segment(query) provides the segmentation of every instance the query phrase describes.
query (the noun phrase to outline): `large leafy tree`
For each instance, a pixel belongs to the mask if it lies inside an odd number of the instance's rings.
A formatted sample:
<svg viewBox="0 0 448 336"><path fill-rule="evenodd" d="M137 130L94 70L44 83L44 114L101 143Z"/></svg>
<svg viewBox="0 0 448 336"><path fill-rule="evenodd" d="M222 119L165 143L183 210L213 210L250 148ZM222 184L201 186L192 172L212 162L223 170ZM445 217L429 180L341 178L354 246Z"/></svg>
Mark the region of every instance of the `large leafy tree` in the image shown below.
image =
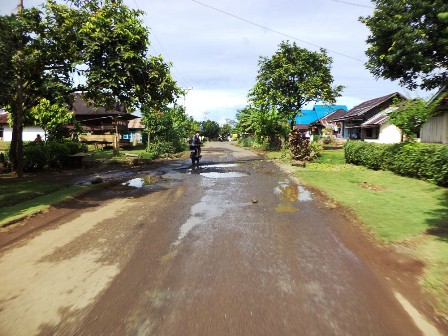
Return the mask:
<svg viewBox="0 0 448 336"><path fill-rule="evenodd" d="M49 2L43 11L35 8L19 10L19 13L0 17L0 106L10 112L12 116L13 135L10 150L11 161L19 176L23 175L22 136L23 126L29 112L45 97L53 103L60 103L67 102L71 86L72 65L77 61L77 55L72 52L73 48L70 41L76 46L76 28L65 32L64 28L68 21L74 27L79 17L76 11L65 6L57 5L53 2Z"/></svg>
<svg viewBox="0 0 448 336"><path fill-rule="evenodd" d="M215 121L209 120L205 120L200 123L201 135L207 138L212 139L217 139L219 136L220 132L220 128L219 124Z"/></svg>
<svg viewBox="0 0 448 336"><path fill-rule="evenodd" d="M192 117L187 115L184 106L175 105L171 107L165 107L154 113L148 113L148 111L142 110L143 115L142 117L145 128L145 132L147 136L147 150L150 151L155 149L158 152L155 154L163 154L163 152L175 152L184 150L187 143L186 139L198 129L198 123Z"/></svg>
<svg viewBox="0 0 448 336"><path fill-rule="evenodd" d="M26 9L14 15L0 17L0 106L13 114L13 140L11 146L12 164L20 177L22 173L22 140L21 136L24 120L33 108L45 97L51 104L70 103L70 94L77 90L83 91L86 99L94 105L113 109L118 105L125 106L129 112L145 104L154 108L175 100L180 91L170 74L170 66L160 58L148 55L149 33L139 18L142 12L131 9L124 5L122 0L107 0L71 1L71 6L56 3L54 0L48 0L42 9ZM74 84L76 79L85 84Z"/></svg>
<svg viewBox="0 0 448 336"><path fill-rule="evenodd" d="M257 109L251 106L247 106L238 112L236 117L238 121L237 127L240 132L254 134L258 142L262 142L264 138L267 138L271 144L275 143L279 138L282 142L288 133L288 123L283 116L282 116L275 110L261 109Z"/></svg>
<svg viewBox="0 0 448 336"><path fill-rule="evenodd" d="M366 66L377 78L381 77L393 80L399 80L401 84L411 89L419 87L426 89L433 89L446 83L448 79L448 2L444 0L373 0L376 6L373 15L359 18L370 29L371 33L367 40L369 47L366 53L369 58Z"/></svg>
<svg viewBox="0 0 448 336"><path fill-rule="evenodd" d="M330 103L334 103L343 88L342 86L332 86L333 80L331 73L332 58L327 55L325 50L321 49L320 52L313 52L303 48L298 47L296 43L281 42L277 51L272 57L261 57L259 61L259 69L256 84L249 94L249 99L254 107L263 113L275 111L283 119L290 122L291 129L293 128L295 118L300 112L304 105L310 102L319 101Z"/></svg>

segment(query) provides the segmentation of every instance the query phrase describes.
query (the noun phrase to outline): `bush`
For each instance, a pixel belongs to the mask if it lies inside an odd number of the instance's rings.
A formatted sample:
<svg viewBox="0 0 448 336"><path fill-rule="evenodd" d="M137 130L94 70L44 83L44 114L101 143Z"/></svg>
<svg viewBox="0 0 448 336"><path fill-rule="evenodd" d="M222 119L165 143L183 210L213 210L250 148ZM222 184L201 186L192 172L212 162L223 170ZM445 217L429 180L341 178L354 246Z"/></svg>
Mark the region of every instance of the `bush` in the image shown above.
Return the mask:
<svg viewBox="0 0 448 336"><path fill-rule="evenodd" d="M156 157L158 157L164 154L173 154L177 151L176 150L174 146L171 142L161 141L157 141L159 142L151 142L148 147L148 151L154 155Z"/></svg>
<svg viewBox="0 0 448 336"><path fill-rule="evenodd" d="M47 162L45 152L45 147L44 143L29 142L23 144L23 169L27 172L38 171L43 169Z"/></svg>
<svg viewBox="0 0 448 336"><path fill-rule="evenodd" d="M312 161L319 156L320 153L323 148L322 146L316 142L310 142L309 139L303 139L302 134L297 130L292 130L289 136L289 148L291 156L294 160L307 161Z"/></svg>
<svg viewBox="0 0 448 336"><path fill-rule="evenodd" d="M380 144L357 141L348 141L344 146L346 162L358 165L362 165L372 169L376 169L389 170L400 175L427 180L441 186L448 186L448 146L436 144L407 143L391 144Z"/></svg>
<svg viewBox="0 0 448 336"><path fill-rule="evenodd" d="M71 155L70 148L66 143L50 142L45 145L45 152L48 166L52 168L65 168L69 166L69 161L68 156Z"/></svg>
<svg viewBox="0 0 448 336"><path fill-rule="evenodd" d="M68 148L68 149L71 155L81 152L87 152L88 150L88 148L86 144L80 144L79 142L71 141L66 141L62 143Z"/></svg>
<svg viewBox="0 0 448 336"><path fill-rule="evenodd" d="M238 143L242 146L245 147L253 147L253 146L255 142L255 138L253 137L246 137L239 139Z"/></svg>

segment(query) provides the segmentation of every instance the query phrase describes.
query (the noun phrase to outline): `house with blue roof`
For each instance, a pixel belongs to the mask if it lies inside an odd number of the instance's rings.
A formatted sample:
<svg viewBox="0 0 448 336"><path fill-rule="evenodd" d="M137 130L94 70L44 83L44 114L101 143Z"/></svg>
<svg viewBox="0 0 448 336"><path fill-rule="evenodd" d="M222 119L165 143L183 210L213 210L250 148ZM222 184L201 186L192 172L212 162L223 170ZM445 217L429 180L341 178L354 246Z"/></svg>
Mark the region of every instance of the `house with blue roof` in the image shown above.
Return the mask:
<svg viewBox="0 0 448 336"><path fill-rule="evenodd" d="M300 131L304 130L308 130L309 126L311 123L323 118L328 115L336 111L341 109L347 111L348 111L347 106L343 105L314 105L313 110L301 110L302 115L296 116L295 121L295 128L299 129Z"/></svg>

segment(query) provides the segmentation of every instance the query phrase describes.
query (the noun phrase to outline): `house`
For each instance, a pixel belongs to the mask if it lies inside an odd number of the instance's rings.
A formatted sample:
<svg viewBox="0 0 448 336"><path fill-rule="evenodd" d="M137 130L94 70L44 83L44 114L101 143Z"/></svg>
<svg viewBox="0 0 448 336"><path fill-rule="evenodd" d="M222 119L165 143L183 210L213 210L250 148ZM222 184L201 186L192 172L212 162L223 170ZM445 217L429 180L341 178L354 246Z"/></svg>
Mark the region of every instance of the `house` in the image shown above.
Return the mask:
<svg viewBox="0 0 448 336"><path fill-rule="evenodd" d="M130 120L128 124L129 134L123 135L123 139L128 139L134 143L138 143L142 142L142 132L145 128L145 127L142 123L142 118L135 118L137 119Z"/></svg>
<svg viewBox="0 0 448 336"><path fill-rule="evenodd" d="M439 106L436 108L437 114L429 119L426 123L421 126L420 136L421 142L430 143L435 143L448 144L448 83L431 99L432 102L441 99Z"/></svg>
<svg viewBox="0 0 448 336"><path fill-rule="evenodd" d="M94 107L81 98L81 93L78 92L74 94L74 99L71 111L74 112L75 119L82 125L83 129L86 134L80 136L81 141L88 143L93 143L112 144L115 139L115 134L124 135L129 133L128 125L128 121L139 117L127 113L123 107L118 107L113 110L107 110L101 107ZM0 126L4 141L11 141L12 137L12 130L7 123L7 113L0 113ZM43 129L34 125L33 127L25 127L23 131L23 141L34 141L38 133L42 136L45 134ZM120 144L125 145L130 142L128 140L120 139ZM73 125L67 127L73 129Z"/></svg>
<svg viewBox="0 0 448 336"><path fill-rule="evenodd" d="M392 106L375 115L363 123L361 125L362 134L364 141L368 142L387 143L397 143L402 142L402 131L397 127L389 122L388 115L398 108L394 106Z"/></svg>
<svg viewBox="0 0 448 336"><path fill-rule="evenodd" d="M338 109L323 117L310 123L309 126L311 129L312 134L321 135L327 132L323 130L327 130L332 133L330 134L336 138L341 138L341 126L342 126L341 122L335 122L334 120L344 116L348 110L340 108L342 109Z"/></svg>
<svg viewBox="0 0 448 336"><path fill-rule="evenodd" d="M0 109L0 141L3 141L4 139L4 128L7 127L8 127L8 120L6 111L4 111Z"/></svg>
<svg viewBox="0 0 448 336"><path fill-rule="evenodd" d="M404 96L397 92L391 94L366 101L356 106L347 112L344 116L334 119L334 122L340 122L342 130L342 138L349 139L357 139L374 142L385 143L401 142L402 136L401 131L395 126L389 123L388 118L388 114L394 110L393 104L395 99L406 99Z"/></svg>
<svg viewBox="0 0 448 336"><path fill-rule="evenodd" d="M345 105L314 105L313 110L301 110L301 116L296 116L295 121L295 125L308 125L313 122L322 118L335 111L339 109L348 110Z"/></svg>
<svg viewBox="0 0 448 336"><path fill-rule="evenodd" d="M12 129L8 122L8 112L0 109L0 141L8 141L8 142L12 141ZM45 133L43 129L37 126L33 126L31 127L24 127L22 134L23 141L33 141L36 139L37 135L41 135L42 139L44 137Z"/></svg>
<svg viewBox="0 0 448 336"><path fill-rule="evenodd" d="M74 99L72 107L76 121L80 123L86 133L80 136L80 140L85 143L102 144L104 145L113 143L116 138L116 134L118 134L119 141L121 146L125 146L130 144L129 139L124 139L123 136L129 134L128 123L129 121L138 117L128 113L124 107L118 106L112 110L107 110L102 107L95 107L89 104L82 98L81 93L74 93Z"/></svg>

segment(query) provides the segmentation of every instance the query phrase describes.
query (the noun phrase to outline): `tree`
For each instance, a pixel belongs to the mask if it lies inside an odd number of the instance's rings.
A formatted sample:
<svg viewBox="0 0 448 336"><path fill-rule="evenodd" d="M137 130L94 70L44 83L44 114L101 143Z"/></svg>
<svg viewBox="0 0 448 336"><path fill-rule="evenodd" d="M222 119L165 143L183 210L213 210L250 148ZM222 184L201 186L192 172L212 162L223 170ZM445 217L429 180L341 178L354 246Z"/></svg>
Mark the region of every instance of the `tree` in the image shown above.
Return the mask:
<svg viewBox="0 0 448 336"><path fill-rule="evenodd" d="M71 86L71 74L72 65L76 60L71 54L72 49L70 46L73 40L76 46L75 30L72 31L73 35L63 32L61 21L61 17L76 21L77 16L75 11L64 6L55 5L53 2L49 2L45 13L35 8L27 9L19 9L19 13L0 17L0 106L11 113L13 133L10 149L10 155L13 168L20 178L23 174L23 149L22 132L25 118L33 107L38 105L41 98L45 97L53 103L66 101L67 95Z"/></svg>
<svg viewBox="0 0 448 336"><path fill-rule="evenodd" d="M444 0L407 0L403 1L389 0L373 0L376 6L373 16L361 17L360 20L370 29L371 33L366 42L370 45L366 52L369 59L366 66L375 77L382 77L387 79L396 80L411 90L420 87L424 89L431 89L439 87L448 81L448 34L447 21L448 3Z"/></svg>
<svg viewBox="0 0 448 336"><path fill-rule="evenodd" d="M236 121L230 119L226 119L226 122L221 126L220 127L220 132L221 137L225 139L226 138L232 134L234 129L236 126Z"/></svg>
<svg viewBox="0 0 448 336"><path fill-rule="evenodd" d="M84 98L94 105L109 108L122 106L131 111L145 104L154 108L162 106L175 100L181 92L170 74L170 65L165 63L161 57L153 57L148 54L149 33L139 18L142 12L133 10L124 5L122 0L108 0L72 1L72 6L58 4L53 0L47 0L42 10L34 8L24 10L12 15L0 16L0 106L11 112L13 119L13 139L10 150L14 170L22 177L22 133L24 120L33 108L38 105L42 98L46 98L52 104L70 103L72 91L80 90L84 92ZM77 74L85 79L85 84L73 85Z"/></svg>
<svg viewBox="0 0 448 336"><path fill-rule="evenodd" d="M259 61L259 68L256 84L249 94L249 98L254 108L258 109L264 113L267 111L275 111L285 122L289 120L291 129L293 128L295 118L300 112L304 105L313 101L320 101L330 103L334 103L343 88L342 86L332 87L333 79L331 72L332 59L327 55L325 50L321 48L320 52L312 52L306 49L298 47L295 43L291 44L284 41L280 43L278 51L270 58L265 57L261 57Z"/></svg>
<svg viewBox="0 0 448 336"><path fill-rule="evenodd" d="M203 121L200 123L201 135L209 139L215 139L219 137L220 127L218 123L216 121L206 120L207 121Z"/></svg>
<svg viewBox="0 0 448 336"><path fill-rule="evenodd" d="M156 152L157 155L168 153L178 152L184 150L187 144L187 140L192 133L199 128L198 123L194 121L192 117L187 115L183 106L175 105L172 107L166 107L154 113L148 113L146 110L143 117L143 123L145 126L145 133L147 133L147 150L150 151Z"/></svg>
<svg viewBox="0 0 448 336"><path fill-rule="evenodd" d="M61 141L65 134L65 126L68 125L77 124L72 111L71 113L66 106L58 104L51 104L50 101L44 98L39 103L39 105L33 107L30 112L30 117L33 119L28 122L40 127L44 130L45 136L50 142L55 141Z"/></svg>
<svg viewBox="0 0 448 336"><path fill-rule="evenodd" d="M241 132L254 134L259 143L263 142L263 138L267 138L271 144L276 144L279 139L282 143L288 133L288 121L282 116L275 109L269 110L267 108L257 109L252 106L248 106L237 113L238 126L237 127Z"/></svg>
<svg viewBox="0 0 448 336"><path fill-rule="evenodd" d="M439 101L426 102L422 99L419 98L411 100L403 100L394 102L397 107L398 108L389 114L389 121L400 129L407 137L411 142L419 133L422 125L432 116Z"/></svg>

